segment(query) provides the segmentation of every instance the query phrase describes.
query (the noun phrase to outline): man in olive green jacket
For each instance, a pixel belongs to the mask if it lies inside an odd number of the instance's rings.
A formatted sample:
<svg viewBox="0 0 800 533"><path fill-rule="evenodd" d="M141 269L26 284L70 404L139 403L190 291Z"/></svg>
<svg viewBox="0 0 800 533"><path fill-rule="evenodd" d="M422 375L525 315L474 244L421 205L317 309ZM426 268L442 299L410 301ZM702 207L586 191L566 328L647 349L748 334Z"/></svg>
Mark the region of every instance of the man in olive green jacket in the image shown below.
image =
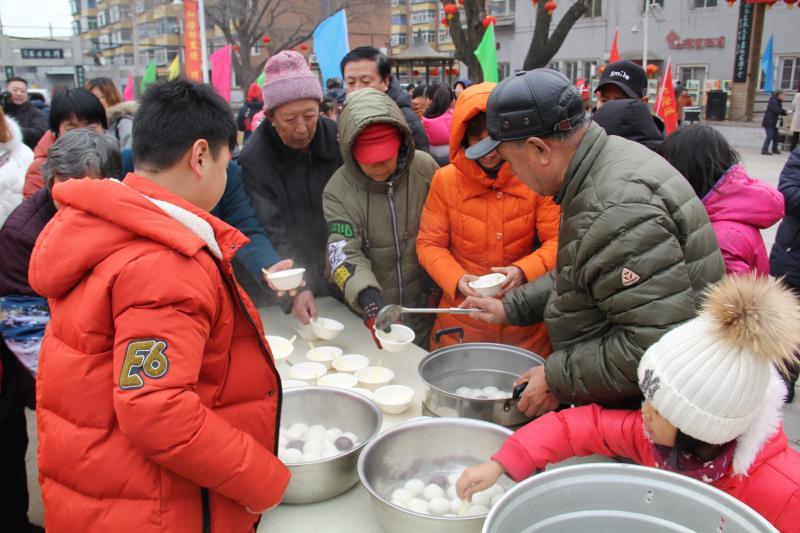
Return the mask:
<svg viewBox="0 0 800 533"><path fill-rule="evenodd" d="M520 380L529 382L518 408L530 416L554 409L560 403L598 403L608 407L630 406L641 400L636 367L645 350L670 329L694 317L704 287L722 278L725 266L704 207L686 180L667 162L642 145L606 133L585 117L579 95L563 75L548 69L537 69L505 80L494 89L488 102L487 119L490 137L467 151L467 157L478 158L487 150L498 149L516 175L539 194L553 195L562 209L556 270L508 293L502 300L468 298L462 306L482 309L472 314L487 321L525 325L545 320L554 351L543 366L532 369Z"/></svg>
<svg viewBox="0 0 800 533"><path fill-rule="evenodd" d="M421 213L432 177L438 166L429 154L415 150L412 134L400 110L392 99L384 93L370 88L349 94L338 121L340 151L344 163L331 178L323 192L323 212L329 227L328 252L332 279L343 293L345 300L352 309L363 316L366 325L372 332L377 311L386 303L413 307L423 305L430 288L429 280L420 266L416 254L416 241ZM416 333L416 343L426 346L432 320L412 315L406 320Z"/></svg>

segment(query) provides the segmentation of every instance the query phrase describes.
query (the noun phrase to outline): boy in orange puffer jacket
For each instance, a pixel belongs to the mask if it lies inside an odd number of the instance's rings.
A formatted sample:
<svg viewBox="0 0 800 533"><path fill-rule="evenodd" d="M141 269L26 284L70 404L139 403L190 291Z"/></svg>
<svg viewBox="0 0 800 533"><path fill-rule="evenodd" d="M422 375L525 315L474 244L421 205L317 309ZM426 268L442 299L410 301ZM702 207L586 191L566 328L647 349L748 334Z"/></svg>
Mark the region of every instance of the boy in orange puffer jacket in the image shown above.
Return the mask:
<svg viewBox="0 0 800 533"><path fill-rule="evenodd" d="M260 513L278 504L289 481L288 469L276 458L281 386L257 311L234 277L231 262L236 251L248 241L240 232L208 214L224 192L229 155L236 142L236 128L227 104L208 86L183 80L154 85L144 97L134 122L133 171L122 184L115 180L74 180L56 185L52 192L61 209L40 235L31 258L29 276L32 288L49 299L52 317L43 340L37 384L40 479L48 532L117 532L252 531Z"/></svg>

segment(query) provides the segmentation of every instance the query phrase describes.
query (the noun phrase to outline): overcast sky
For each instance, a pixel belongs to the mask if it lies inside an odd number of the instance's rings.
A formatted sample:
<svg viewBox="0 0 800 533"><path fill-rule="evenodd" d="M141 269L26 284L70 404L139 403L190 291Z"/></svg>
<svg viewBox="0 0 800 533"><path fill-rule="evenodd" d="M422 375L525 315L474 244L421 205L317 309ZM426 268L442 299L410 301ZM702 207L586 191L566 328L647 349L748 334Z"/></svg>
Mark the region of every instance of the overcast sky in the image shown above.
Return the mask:
<svg viewBox="0 0 800 533"><path fill-rule="evenodd" d="M0 18L3 28L3 34L26 37L36 37L49 36L49 24L52 24L54 36L60 36L71 35L71 22L70 5L68 0L0 0Z"/></svg>

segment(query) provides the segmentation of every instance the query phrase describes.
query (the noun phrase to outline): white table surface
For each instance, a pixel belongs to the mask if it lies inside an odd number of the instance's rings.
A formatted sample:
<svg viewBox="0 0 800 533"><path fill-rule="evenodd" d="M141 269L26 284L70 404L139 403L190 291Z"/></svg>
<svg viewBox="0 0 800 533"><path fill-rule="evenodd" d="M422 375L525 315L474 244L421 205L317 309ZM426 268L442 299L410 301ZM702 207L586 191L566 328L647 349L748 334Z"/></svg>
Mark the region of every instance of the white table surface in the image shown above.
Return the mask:
<svg viewBox="0 0 800 533"><path fill-rule="evenodd" d="M314 504L298 505L283 504L262 516L257 532L326 533L379 533L383 531L372 510L370 496L359 482L355 487L344 494L330 500ZM336 338L330 341L312 341L315 346L331 345L341 348L347 353L358 353L369 357L372 364L380 364L395 371L394 383L411 386L416 392L411 408L399 415L383 415L382 431L421 415L421 386L417 372L418 363L428 352L412 344L401 353L392 353L378 349L360 317L351 312L347 306L331 298L317 299L318 316L338 320L345 325L344 331ZM289 338L295 334L294 327L298 324L291 315L284 315L278 307L259 308L259 311L267 334ZM309 345L298 337L294 344L294 351L288 360L292 363L303 362ZM277 367L282 376L288 377L288 366L282 362Z"/></svg>

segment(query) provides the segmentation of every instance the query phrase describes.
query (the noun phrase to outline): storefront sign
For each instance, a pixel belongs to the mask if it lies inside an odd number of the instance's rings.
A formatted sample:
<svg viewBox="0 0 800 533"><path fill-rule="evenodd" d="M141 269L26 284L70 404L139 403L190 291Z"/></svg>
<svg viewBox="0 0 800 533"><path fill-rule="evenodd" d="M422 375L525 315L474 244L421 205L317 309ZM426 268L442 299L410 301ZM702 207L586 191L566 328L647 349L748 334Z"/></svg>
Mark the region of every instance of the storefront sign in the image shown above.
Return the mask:
<svg viewBox="0 0 800 533"><path fill-rule="evenodd" d="M39 49L21 48L21 57L24 59L64 59L64 53L63 49Z"/></svg>
<svg viewBox="0 0 800 533"><path fill-rule="evenodd" d="M754 6L749 3L741 2L738 21L736 39L733 82L745 82L747 77L748 67L748 60L752 29Z"/></svg>
<svg viewBox="0 0 800 533"><path fill-rule="evenodd" d="M723 36L711 38L693 38L681 39L674 31L670 31L667 35L666 38L669 48L674 49L694 49L717 48L724 48L725 42L725 37Z"/></svg>
<svg viewBox="0 0 800 533"><path fill-rule="evenodd" d="M83 65L79 65L75 67L76 87L83 87L85 82L85 71Z"/></svg>
<svg viewBox="0 0 800 533"><path fill-rule="evenodd" d="M201 50L199 21L198 16L198 5L197 0L184 0L183 4L184 8L184 23L185 77L190 80L199 81L203 81Z"/></svg>

